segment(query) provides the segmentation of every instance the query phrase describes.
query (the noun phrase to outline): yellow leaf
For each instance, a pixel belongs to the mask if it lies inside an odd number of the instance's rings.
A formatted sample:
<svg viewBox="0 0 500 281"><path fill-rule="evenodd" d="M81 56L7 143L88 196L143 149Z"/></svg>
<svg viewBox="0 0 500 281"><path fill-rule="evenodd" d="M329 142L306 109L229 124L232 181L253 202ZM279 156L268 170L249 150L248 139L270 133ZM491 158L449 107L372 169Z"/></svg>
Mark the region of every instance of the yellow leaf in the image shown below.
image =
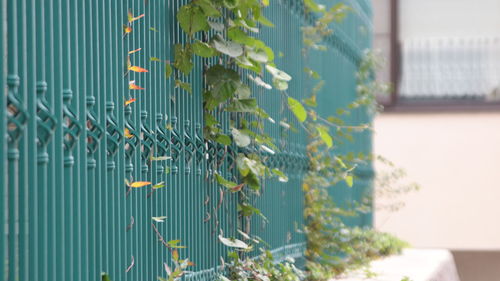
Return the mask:
<svg viewBox="0 0 500 281"><path fill-rule="evenodd" d="M124 136L129 139L135 137L129 132L131 131L127 128L125 128L124 132ZM129 185L128 182L127 185Z"/></svg>
<svg viewBox="0 0 500 281"><path fill-rule="evenodd" d="M131 71L138 72L148 72L148 70L140 67L138 66L129 66L129 68L127 68Z"/></svg>
<svg viewBox="0 0 500 281"><path fill-rule="evenodd" d="M177 250L173 250L172 252L172 256L173 260L178 261L179 257L178 251Z"/></svg>
<svg viewBox="0 0 500 281"><path fill-rule="evenodd" d="M138 188L150 185L151 183L152 182L143 181L139 181L137 182L133 182L129 185L131 186L129 187Z"/></svg>
<svg viewBox="0 0 500 281"><path fill-rule="evenodd" d="M129 89L134 90L143 90L145 89L135 84L135 81L130 81L129 84Z"/></svg>
<svg viewBox="0 0 500 281"><path fill-rule="evenodd" d="M139 48L128 52L128 54L132 54L141 50L143 48Z"/></svg>
<svg viewBox="0 0 500 281"><path fill-rule="evenodd" d="M126 34L131 33L132 31L132 27L131 27L127 25L123 25L125 35Z"/></svg>
<svg viewBox="0 0 500 281"><path fill-rule="evenodd" d="M125 106L127 106L132 103L136 101L136 99L134 98L132 98L126 101L125 102Z"/></svg>
<svg viewBox="0 0 500 281"><path fill-rule="evenodd" d="M128 19L129 23L131 23L145 16L143 15L145 14L142 14L136 17L135 18L130 10L128 13Z"/></svg>

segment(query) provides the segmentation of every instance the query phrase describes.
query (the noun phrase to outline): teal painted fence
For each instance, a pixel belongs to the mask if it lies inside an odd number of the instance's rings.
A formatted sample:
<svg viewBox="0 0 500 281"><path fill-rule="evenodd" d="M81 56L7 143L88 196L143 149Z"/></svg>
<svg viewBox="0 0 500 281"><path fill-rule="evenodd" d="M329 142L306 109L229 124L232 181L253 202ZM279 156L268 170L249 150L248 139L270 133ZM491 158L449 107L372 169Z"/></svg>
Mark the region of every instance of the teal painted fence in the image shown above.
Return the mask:
<svg viewBox="0 0 500 281"><path fill-rule="evenodd" d="M113 280L156 280L156 276L165 276L163 262L170 262L170 252L158 242L159 234L167 240L180 239L187 248L180 250L181 257L188 257L196 263L186 280L212 280L216 275L221 257L225 257L228 249L218 241L217 236L222 229L225 236L238 237L237 229L242 226L266 240L277 257L302 256L305 238L295 230L303 224L301 180L308 167L305 149L307 138L303 132L283 134L279 125L267 124L266 129L281 149L274 155L267 155L267 163L288 173L290 180L286 184L271 180L264 181L262 195L253 199L267 217L268 223L257 217L244 222L237 214L238 196L224 192L211 178L215 171L236 181L233 163L236 149L205 141L202 132L202 74L205 65L215 61L196 58L194 73L187 79L194 86L192 95L175 88L173 78L165 79L163 64L149 60L150 56L172 61L173 44L185 40L175 20L176 11L186 1L148 0L81 0L0 0L0 86L4 93L0 97L0 199L0 260L6 261L0 268L0 280L100 280L100 272L108 272ZM302 71L306 64L318 71L327 83L319 96L320 113L329 113L353 100L356 92L355 73L363 50L371 46L371 13L369 0L346 1L354 10L326 42L332 48L325 52L313 52L306 61L302 56L301 26L314 20L305 14L302 0L272 0L266 14L275 24L275 29L264 28L259 36L276 51L285 55L276 59L277 65L292 75L289 94L297 99L303 99L312 85ZM253 94L274 120L295 120L278 93L254 87ZM354 189L338 186L334 192L339 203L357 201L371 186L371 168L361 168ZM130 77L124 77L127 53L138 48L143 50L133 56L133 64L149 68L149 73L130 73ZM370 133L362 133L355 143L342 145L342 150L370 152ZM153 191L149 188L130 190L124 183L125 179L137 181L165 182L166 187ZM144 18L134 23L132 35L124 37L122 28L130 9L135 15L146 14ZM371 214L366 214L349 220L352 225L371 225ZM359 111L350 116L348 122L355 124L367 121L369 117ZM129 91L129 78L147 89L140 93ZM225 120L224 129L229 130L229 120L237 117L227 113L217 113ZM152 156L172 156L171 160L151 161ZM124 101L135 96L138 101L125 108ZM154 222L151 217L168 216L164 223ZM124 134L124 127L135 137L127 138ZM327 7L339 1L325 1Z"/></svg>

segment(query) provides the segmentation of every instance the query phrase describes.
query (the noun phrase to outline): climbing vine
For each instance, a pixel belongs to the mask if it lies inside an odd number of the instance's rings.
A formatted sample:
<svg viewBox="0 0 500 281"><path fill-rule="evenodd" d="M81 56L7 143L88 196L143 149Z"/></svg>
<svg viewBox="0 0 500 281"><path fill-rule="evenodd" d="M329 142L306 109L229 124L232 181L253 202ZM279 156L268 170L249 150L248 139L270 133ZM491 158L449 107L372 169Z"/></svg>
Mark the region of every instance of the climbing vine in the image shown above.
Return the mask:
<svg viewBox="0 0 500 281"><path fill-rule="evenodd" d="M355 182L354 171L359 164L371 160L369 155L341 155L333 152L339 139L353 139L352 132L370 129L369 124L345 125L341 117L360 107L373 113L379 109L375 100L375 94L389 88L373 80L373 71L379 64L376 56L369 51L359 63L357 77L358 98L334 115L325 117L316 112L317 96L324 84L318 72L307 66L304 70L315 83L306 99L299 100L289 95L287 90L292 77L276 65L274 51L264 42L256 37L262 27L273 27L273 23L263 15L263 9L269 5L269 0L192 0L177 11L176 18L185 38L184 43L174 45L172 62L154 58L150 60L165 64L165 77L174 76L175 86L192 95L193 90L187 79L194 67L194 55L213 63L205 66L203 77L205 87L203 91L203 134L205 141L238 148L234 166L239 176L237 182L215 172L211 179L224 188L224 192L239 193L238 211L243 218L258 215L265 217L248 199L253 195L260 195L262 178L275 177L281 182L288 182L286 174L278 169L268 167L260 153L274 154L278 149L271 137L263 132L264 121L273 119L259 106L256 98L252 96L250 83L267 90L274 88L279 91L282 99L310 140L307 150L310 169L304 179L303 186L306 207L304 213L306 224L299 230L307 236L306 272L297 269L291 261L276 264L270 252L263 250L262 255L255 259L243 258L235 252L230 252L227 267L228 277L220 276L224 280L325 280L348 269L347 264L364 265L368 259L374 256L394 253L400 250L402 243L384 245L375 251L369 244L381 240L377 233L360 229L347 229L339 217L354 215L356 211L337 207L330 196L327 188L343 181L351 188ZM304 46L303 55L306 61L310 50L323 51L328 49L323 40L332 34L331 23L342 21L350 11L349 7L340 3L328 9L312 0L304 0L306 11L321 16L311 25L302 28ZM152 217L152 228L159 242L171 252L174 269L164 264L168 279L157 277L161 280L177 280L192 263L189 259L180 259L178 251L180 240L165 240L155 224L164 221L165 216ZM255 237L250 237L247 231L238 230L243 240L232 237L224 237L222 231L218 238L222 244L240 251L250 251L257 245ZM145 90L128 76L132 72L137 74L148 73L147 69L134 64L134 53L141 52L141 48L128 51L126 74L130 90L139 91ZM127 194L134 188L151 187L151 192L164 186L164 182L156 183L126 179ZM123 37L132 36L134 22L143 18L144 14L136 16L129 12L127 23L123 27ZM225 131L221 120L217 118L222 111L232 115L229 131ZM137 137L127 126L124 130L124 138L131 139ZM136 97L128 97L123 106L129 106L136 101ZM163 161L171 158L165 156L157 157L151 156L151 161ZM273 77L269 84L263 78L264 71ZM279 126L290 128L290 124L283 120ZM134 256L127 271L134 266ZM243 70L249 73L247 77L242 77ZM133 216L129 226L133 227ZM340 259L339 254L348 256Z"/></svg>

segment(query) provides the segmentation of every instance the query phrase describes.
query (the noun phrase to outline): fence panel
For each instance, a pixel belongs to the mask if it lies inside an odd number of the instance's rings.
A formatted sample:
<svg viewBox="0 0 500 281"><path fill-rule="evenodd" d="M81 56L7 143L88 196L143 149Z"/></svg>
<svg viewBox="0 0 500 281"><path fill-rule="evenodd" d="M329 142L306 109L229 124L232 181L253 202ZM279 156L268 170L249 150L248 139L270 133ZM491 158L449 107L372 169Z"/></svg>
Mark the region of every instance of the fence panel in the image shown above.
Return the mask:
<svg viewBox="0 0 500 281"><path fill-rule="evenodd" d="M262 195L251 199L268 218L255 217L247 221L238 216L238 196L224 192L211 178L216 173L237 181L234 163L238 149L204 140L202 97L204 68L217 60L196 58L193 73L184 80L193 84L193 95L175 86L174 78L165 79L165 63L153 59L173 61L173 46L186 40L175 19L177 9L189 1L145 0L106 1L96 0L75 1L63 0L0 0L0 86L3 90L0 100L0 150L0 196L3 200L0 209L0 259L6 262L0 269L0 280L99 280L101 272L108 272L113 280L155 280L157 276L165 276L164 262L170 263L171 254L161 241L180 239L187 248L179 250L182 258L188 257L196 263L186 280L212 280L216 277L221 256L225 258L228 250L217 238L221 230L227 237L238 237L237 229L246 228L266 241L279 259L289 255L301 258L306 239L295 230L303 224L303 196L300 183L309 166L306 154L307 136L303 133L286 132L277 124L267 124L265 130L280 148L274 155L260 151L269 166L283 169L291 179L285 184L273 179L263 181ZM273 20L275 28L262 30L259 37L276 51L285 54L276 58L276 64L292 75L289 94L299 100L307 96L311 86L303 71L306 63L317 69L327 83L320 96L318 112L328 114L354 100L356 91L355 72L363 50L371 45L371 14L369 1L347 1L354 11L327 41L332 48L326 52L316 52L306 61L302 59L302 25L313 23L314 18L304 12L303 2L299 0L276 0L266 9L267 17ZM286 100L277 92L252 86L253 94L277 123L282 119L292 123L296 119L286 108ZM355 188L338 187L339 202L358 200L370 189L372 172L368 166ZM344 150L370 152L370 134L365 133L357 143L340 145ZM129 11L135 16L145 14L143 18L134 22L132 34L124 35L123 28ZM126 181L149 181L155 184L165 184L164 188L129 188ZM229 122L240 118L232 113L218 112L225 131L229 133ZM148 68L148 73L125 73L128 58L131 64ZM368 116L356 111L348 118L351 123L368 122ZM359 225L369 225L372 217L368 214L350 222ZM129 80L146 89L141 91L130 90ZM155 222L152 217L168 216L164 222ZM136 98L136 102L125 107L125 100ZM155 161L151 157L168 157L172 159ZM267 73L263 80L271 81ZM139 48L140 52L128 53Z"/></svg>

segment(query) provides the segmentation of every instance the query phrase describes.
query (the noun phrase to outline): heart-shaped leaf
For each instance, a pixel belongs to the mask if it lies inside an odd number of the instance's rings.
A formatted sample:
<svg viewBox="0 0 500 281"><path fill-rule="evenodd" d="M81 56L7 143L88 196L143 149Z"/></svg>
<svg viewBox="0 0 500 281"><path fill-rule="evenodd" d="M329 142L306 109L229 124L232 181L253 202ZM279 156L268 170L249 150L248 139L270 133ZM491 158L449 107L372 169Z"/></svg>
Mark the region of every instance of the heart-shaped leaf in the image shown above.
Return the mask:
<svg viewBox="0 0 500 281"><path fill-rule="evenodd" d="M247 135L243 133L237 129L236 128L232 128L231 132L233 137L233 139L237 146L241 147L245 147L249 145L251 142L251 138Z"/></svg>
<svg viewBox="0 0 500 281"><path fill-rule="evenodd" d="M295 99L291 97L288 97L288 105L290 109L301 123L304 122L307 118L307 113L305 109L301 103Z"/></svg>
<svg viewBox="0 0 500 281"><path fill-rule="evenodd" d="M221 242L222 243L227 246L230 247L238 248L243 249L247 249L249 246L244 242L240 240L233 238L226 238L221 236L223 235L219 235L218 237Z"/></svg>
<svg viewBox="0 0 500 281"><path fill-rule="evenodd" d="M215 49L220 52L234 58L238 57L243 54L243 49L241 45L236 43L232 41L228 41L224 40L221 36L215 36L213 40L212 39L212 44Z"/></svg>
<svg viewBox="0 0 500 281"><path fill-rule="evenodd" d="M280 70L275 67L270 65L266 65L266 68L271 74L274 78L288 82L289 81L293 78L292 77L283 71Z"/></svg>

